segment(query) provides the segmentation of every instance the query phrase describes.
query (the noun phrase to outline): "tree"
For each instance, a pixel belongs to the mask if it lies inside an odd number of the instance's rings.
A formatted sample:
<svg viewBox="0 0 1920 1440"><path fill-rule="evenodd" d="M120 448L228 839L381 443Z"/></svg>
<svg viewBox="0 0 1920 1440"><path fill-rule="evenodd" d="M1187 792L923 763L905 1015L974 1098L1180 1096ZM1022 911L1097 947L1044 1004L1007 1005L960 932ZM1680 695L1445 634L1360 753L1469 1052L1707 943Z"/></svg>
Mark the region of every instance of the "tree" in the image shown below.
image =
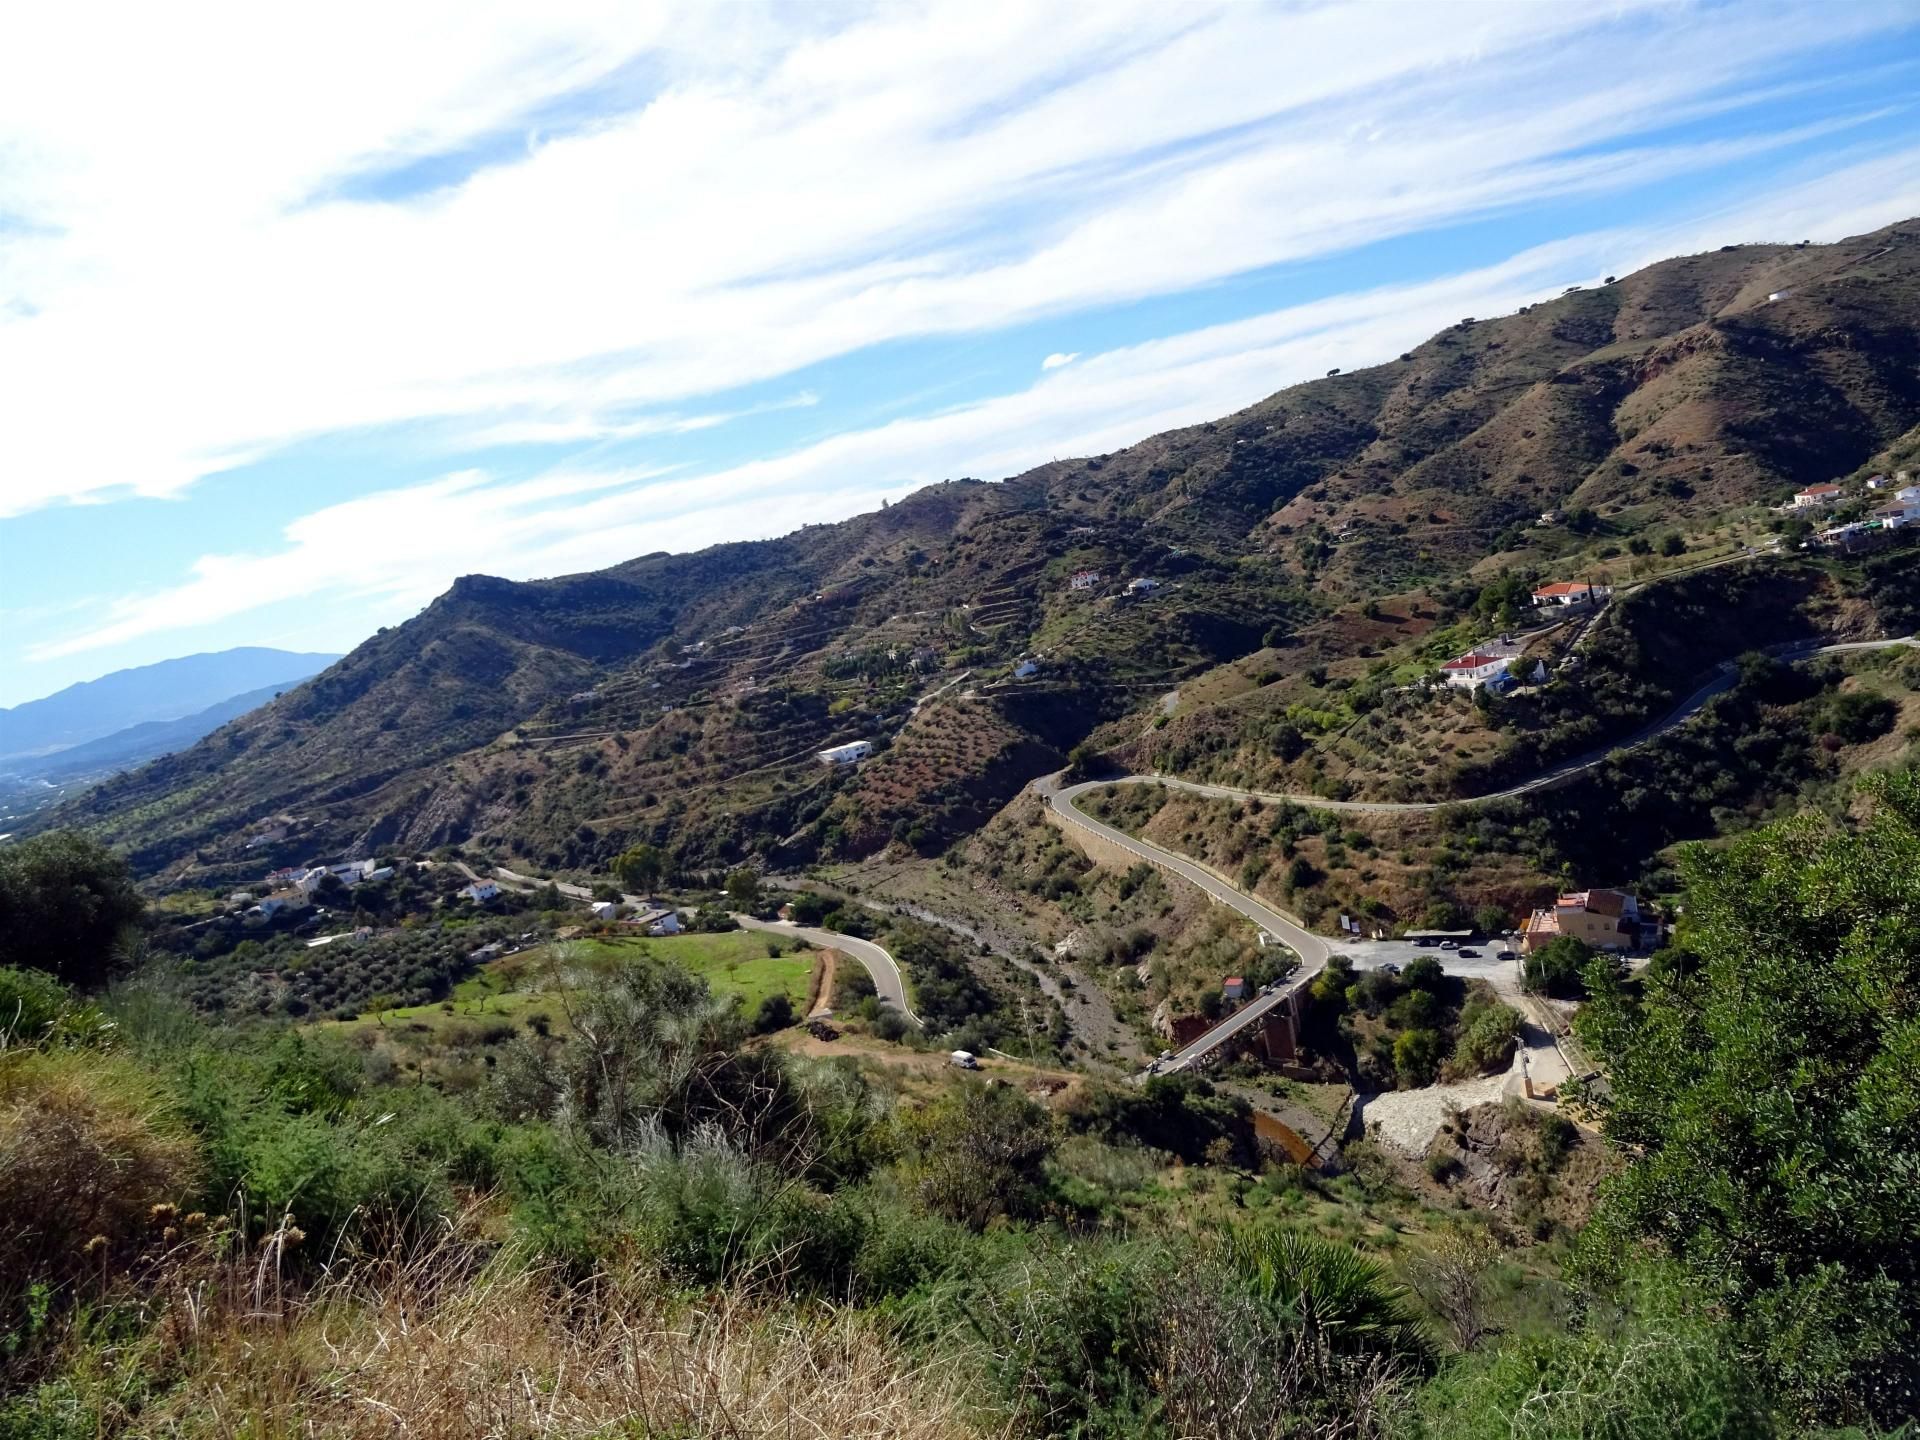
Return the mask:
<svg viewBox="0 0 1920 1440"><path fill-rule="evenodd" d="M1660 543L1660 552L1663 556L1674 557L1684 554L1686 550L1685 542L1679 534L1669 532Z"/></svg>
<svg viewBox="0 0 1920 1440"><path fill-rule="evenodd" d="M1442 1041L1436 1031L1426 1029L1404 1031L1395 1041L1393 1055L1396 1074L1402 1085L1411 1088L1423 1087L1434 1082L1443 1053Z"/></svg>
<svg viewBox="0 0 1920 1440"><path fill-rule="evenodd" d="M1524 984L1528 990L1558 998L1581 998L1585 993L1583 973L1595 953L1592 947L1574 937L1562 935L1528 954L1524 963Z"/></svg>
<svg viewBox="0 0 1920 1440"><path fill-rule="evenodd" d="M1444 969L1439 960L1430 955L1423 955L1415 958L1406 965L1401 977L1404 984L1410 988L1437 995L1444 983Z"/></svg>
<svg viewBox="0 0 1920 1440"><path fill-rule="evenodd" d="M1508 912L1504 907L1489 903L1478 906L1474 912L1475 927L1484 935L1495 936L1507 929L1510 917Z"/></svg>
<svg viewBox="0 0 1920 1440"><path fill-rule="evenodd" d="M116 947L143 915L145 904L133 886L126 864L117 854L76 831L56 831L0 848L0 966L21 966L49 972L68 985L89 989L103 984L117 968Z"/></svg>
<svg viewBox="0 0 1920 1440"><path fill-rule="evenodd" d="M1643 976L1644 997L1606 979L1577 1020L1580 1035L1609 1068L1609 1092L1599 1100L1609 1142L1631 1160L1583 1237L1586 1263L1602 1274L1624 1267L1649 1241L1667 1250L1738 1320L1759 1360L1806 1412L1828 1426L1869 1418L1889 1427L1920 1415L1911 1362L1920 1328L1920 1123L1920 773L1909 771L1873 783L1871 815L1853 827L1810 813L1740 838L1720 851L1689 847L1679 862L1688 893L1684 943L1697 964L1664 966Z"/></svg>
<svg viewBox="0 0 1920 1440"><path fill-rule="evenodd" d="M759 872L747 867L742 867L729 872L725 881L725 890L729 901L737 910L750 911L759 903L761 889Z"/></svg>
<svg viewBox="0 0 1920 1440"><path fill-rule="evenodd" d="M658 883L665 871L665 857L658 847L644 843L631 846L613 861L613 870L623 885L636 892L645 893Z"/></svg>

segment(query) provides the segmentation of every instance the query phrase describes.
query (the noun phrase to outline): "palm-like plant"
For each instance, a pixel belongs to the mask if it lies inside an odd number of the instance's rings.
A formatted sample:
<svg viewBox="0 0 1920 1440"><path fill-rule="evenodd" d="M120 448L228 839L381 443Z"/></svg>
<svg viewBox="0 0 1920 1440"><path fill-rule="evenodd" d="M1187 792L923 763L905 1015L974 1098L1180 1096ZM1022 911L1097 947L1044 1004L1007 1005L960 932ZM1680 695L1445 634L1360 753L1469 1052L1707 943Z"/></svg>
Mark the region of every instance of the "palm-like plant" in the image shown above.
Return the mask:
<svg viewBox="0 0 1920 1440"><path fill-rule="evenodd" d="M1434 1347L1406 1288L1392 1281L1383 1266L1349 1246L1315 1237L1269 1230L1256 1233L1231 1233L1220 1242L1220 1258L1264 1308L1299 1325L1315 1351L1330 1355L1369 1355L1424 1366L1434 1358Z"/></svg>

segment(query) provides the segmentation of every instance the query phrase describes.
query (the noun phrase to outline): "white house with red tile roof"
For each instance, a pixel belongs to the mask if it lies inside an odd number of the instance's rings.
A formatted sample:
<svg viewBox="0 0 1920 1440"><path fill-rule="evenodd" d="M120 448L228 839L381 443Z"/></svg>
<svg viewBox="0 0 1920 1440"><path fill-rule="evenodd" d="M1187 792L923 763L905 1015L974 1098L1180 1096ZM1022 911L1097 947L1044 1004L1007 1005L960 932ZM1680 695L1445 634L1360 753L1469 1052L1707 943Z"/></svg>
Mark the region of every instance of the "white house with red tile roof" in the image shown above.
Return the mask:
<svg viewBox="0 0 1920 1440"><path fill-rule="evenodd" d="M1475 650L1446 662L1441 667L1442 676L1449 686L1471 689L1478 688L1506 668L1511 656Z"/></svg>
<svg viewBox="0 0 1920 1440"><path fill-rule="evenodd" d="M1575 606L1601 602L1607 599L1611 593L1610 587L1585 581L1575 582L1557 582L1537 588L1532 593L1532 603L1536 606Z"/></svg>
<svg viewBox="0 0 1920 1440"><path fill-rule="evenodd" d="M1841 498L1844 492L1840 485L1832 483L1821 483L1804 488L1794 495L1792 505L1796 508L1807 508L1835 503Z"/></svg>

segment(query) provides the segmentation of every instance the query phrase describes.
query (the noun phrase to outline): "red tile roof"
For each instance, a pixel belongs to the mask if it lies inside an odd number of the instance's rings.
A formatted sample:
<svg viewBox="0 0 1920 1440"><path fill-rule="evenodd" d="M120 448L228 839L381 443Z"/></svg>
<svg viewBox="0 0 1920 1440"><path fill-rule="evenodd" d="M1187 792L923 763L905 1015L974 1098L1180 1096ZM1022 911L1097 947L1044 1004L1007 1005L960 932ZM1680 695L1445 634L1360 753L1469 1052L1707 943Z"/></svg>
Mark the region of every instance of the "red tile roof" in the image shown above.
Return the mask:
<svg viewBox="0 0 1920 1440"><path fill-rule="evenodd" d="M1555 596L1587 593L1595 588L1590 582L1556 582L1536 589L1532 593L1536 596Z"/></svg>

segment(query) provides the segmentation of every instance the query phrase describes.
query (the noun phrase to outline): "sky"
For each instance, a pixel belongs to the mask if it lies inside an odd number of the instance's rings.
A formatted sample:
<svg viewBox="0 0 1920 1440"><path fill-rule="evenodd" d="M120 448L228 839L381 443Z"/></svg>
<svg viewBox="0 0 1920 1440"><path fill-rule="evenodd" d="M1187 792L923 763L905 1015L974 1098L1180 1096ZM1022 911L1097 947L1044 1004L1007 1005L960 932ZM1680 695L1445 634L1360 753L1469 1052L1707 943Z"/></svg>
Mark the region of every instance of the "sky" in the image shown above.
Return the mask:
<svg viewBox="0 0 1920 1440"><path fill-rule="evenodd" d="M1920 9L1907 0L1543 3L835 3L342 3L325 6L12 6L0 13L0 706L127 666L245 643L337 652L416 612L459 575L550 576L838 519L946 477L1002 478L1054 457L1098 453L1235 409L1327 370L1383 361L1464 315L1485 317L1666 256L1741 241L1833 240L1920 213Z"/></svg>

